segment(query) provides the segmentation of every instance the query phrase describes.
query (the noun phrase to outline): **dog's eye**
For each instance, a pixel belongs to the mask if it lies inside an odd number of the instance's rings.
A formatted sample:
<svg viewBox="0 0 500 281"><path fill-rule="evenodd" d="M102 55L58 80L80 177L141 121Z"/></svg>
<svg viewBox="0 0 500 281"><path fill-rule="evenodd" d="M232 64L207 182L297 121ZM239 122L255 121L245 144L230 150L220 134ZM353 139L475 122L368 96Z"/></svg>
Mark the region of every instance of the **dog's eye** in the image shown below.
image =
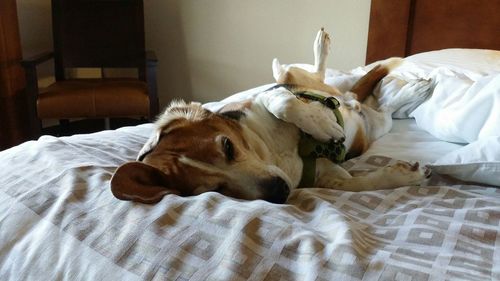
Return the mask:
<svg viewBox="0 0 500 281"><path fill-rule="evenodd" d="M229 138L225 137L223 137L222 140L222 146L225 154L228 161L230 161L234 160L234 148L232 143Z"/></svg>

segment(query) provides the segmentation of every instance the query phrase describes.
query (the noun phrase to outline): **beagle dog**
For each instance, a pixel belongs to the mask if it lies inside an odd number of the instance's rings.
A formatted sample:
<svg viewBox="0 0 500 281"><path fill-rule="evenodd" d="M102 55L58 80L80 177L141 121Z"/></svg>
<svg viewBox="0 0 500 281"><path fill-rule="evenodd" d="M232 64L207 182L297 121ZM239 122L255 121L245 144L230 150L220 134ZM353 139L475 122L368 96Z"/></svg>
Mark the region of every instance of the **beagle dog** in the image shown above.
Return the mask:
<svg viewBox="0 0 500 281"><path fill-rule="evenodd" d="M362 103L372 92L374 87L397 63L393 62L375 67L357 82L350 92L342 94L336 89L323 83L330 42L328 34L321 28L314 42L315 63L313 72L289 65L280 65L276 58L273 62L273 72L277 85L256 95L251 99L227 104L215 112L207 110L200 103L178 101L172 102L154 124L154 131L134 162L125 163L116 170L111 181L111 191L118 199L149 203L157 203L167 194L187 196L213 191L232 197L249 200L261 199L274 203L285 203L291 191L299 187L317 187L350 191L359 191L394 188L409 185L419 185L429 174L429 169L418 165L402 162L360 175L353 176L339 165L347 157L360 156L373 141L387 133L392 125L391 114L414 97L415 92L421 93L425 91L425 85L417 83L390 102L374 108ZM335 151L325 156L317 153L316 149L323 144Z"/></svg>

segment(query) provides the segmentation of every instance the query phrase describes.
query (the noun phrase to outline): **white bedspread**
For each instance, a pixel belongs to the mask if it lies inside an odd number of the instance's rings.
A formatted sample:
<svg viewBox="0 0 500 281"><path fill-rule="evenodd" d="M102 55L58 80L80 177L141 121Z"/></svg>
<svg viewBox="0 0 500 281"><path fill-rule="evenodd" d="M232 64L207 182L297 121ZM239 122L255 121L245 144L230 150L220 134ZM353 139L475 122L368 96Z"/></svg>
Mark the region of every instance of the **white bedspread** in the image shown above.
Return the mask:
<svg viewBox="0 0 500 281"><path fill-rule="evenodd" d="M29 142L0 153L0 280L441 280L450 279L483 280L500 279L500 188L464 184L450 185L447 178L435 176L427 187L403 187L393 190L355 193L321 189L295 190L286 205L276 205L262 201L238 201L213 192L186 198L169 195L156 205L147 205L116 200L110 192L109 181L115 168L122 163L133 159L149 135L151 125L141 126L65 138L44 137L35 142ZM359 170L381 166L392 162L391 158L376 156L372 155L345 164L349 169ZM419 151L433 153L431 141ZM429 159L437 157L420 155Z"/></svg>

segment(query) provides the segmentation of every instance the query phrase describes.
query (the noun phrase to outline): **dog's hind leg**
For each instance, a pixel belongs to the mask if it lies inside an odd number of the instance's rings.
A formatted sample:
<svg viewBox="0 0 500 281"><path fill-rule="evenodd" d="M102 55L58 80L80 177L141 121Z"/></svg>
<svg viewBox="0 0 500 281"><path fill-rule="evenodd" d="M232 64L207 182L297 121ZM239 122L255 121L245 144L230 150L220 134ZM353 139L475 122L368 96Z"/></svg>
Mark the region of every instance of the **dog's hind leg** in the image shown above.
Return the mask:
<svg viewBox="0 0 500 281"><path fill-rule="evenodd" d="M381 64L379 64L372 68L372 69L356 82L356 84L352 87L350 91L356 94L358 101L362 102L372 93L378 82L388 75L391 70L397 67L402 63L402 59L398 58L392 58L387 60L386 60Z"/></svg>
<svg viewBox="0 0 500 281"><path fill-rule="evenodd" d="M297 85L309 89L322 91L330 94L334 96L341 96L342 94L335 88L324 83L326 67L326 60L329 52L330 44L330 39L328 33L322 29L317 34L313 47L315 62L314 68L309 71L293 65L281 65L277 59L275 58L272 63L273 76L278 84L284 84Z"/></svg>
<svg viewBox="0 0 500 281"><path fill-rule="evenodd" d="M377 65L371 70L357 81L350 91L357 95L356 99L360 102L363 102L369 95L373 93L373 90L379 81L383 78L389 73L389 69L381 65Z"/></svg>
<svg viewBox="0 0 500 281"><path fill-rule="evenodd" d="M313 45L314 59L314 67L316 75L319 77L320 81L324 81L326 68L326 60L330 50L330 38L328 33L324 31L324 28L321 28L318 32L315 40Z"/></svg>

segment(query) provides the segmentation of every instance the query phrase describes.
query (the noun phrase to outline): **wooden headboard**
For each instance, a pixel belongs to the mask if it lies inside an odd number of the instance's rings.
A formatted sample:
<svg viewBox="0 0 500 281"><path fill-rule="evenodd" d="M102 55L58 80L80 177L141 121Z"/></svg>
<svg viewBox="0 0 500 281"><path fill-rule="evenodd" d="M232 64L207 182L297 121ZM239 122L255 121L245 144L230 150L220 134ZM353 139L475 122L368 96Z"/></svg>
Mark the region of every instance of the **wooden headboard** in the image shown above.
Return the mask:
<svg viewBox="0 0 500 281"><path fill-rule="evenodd" d="M475 48L500 50L500 0L372 0L371 5L366 63L394 56L403 57L422 52L447 48Z"/></svg>

